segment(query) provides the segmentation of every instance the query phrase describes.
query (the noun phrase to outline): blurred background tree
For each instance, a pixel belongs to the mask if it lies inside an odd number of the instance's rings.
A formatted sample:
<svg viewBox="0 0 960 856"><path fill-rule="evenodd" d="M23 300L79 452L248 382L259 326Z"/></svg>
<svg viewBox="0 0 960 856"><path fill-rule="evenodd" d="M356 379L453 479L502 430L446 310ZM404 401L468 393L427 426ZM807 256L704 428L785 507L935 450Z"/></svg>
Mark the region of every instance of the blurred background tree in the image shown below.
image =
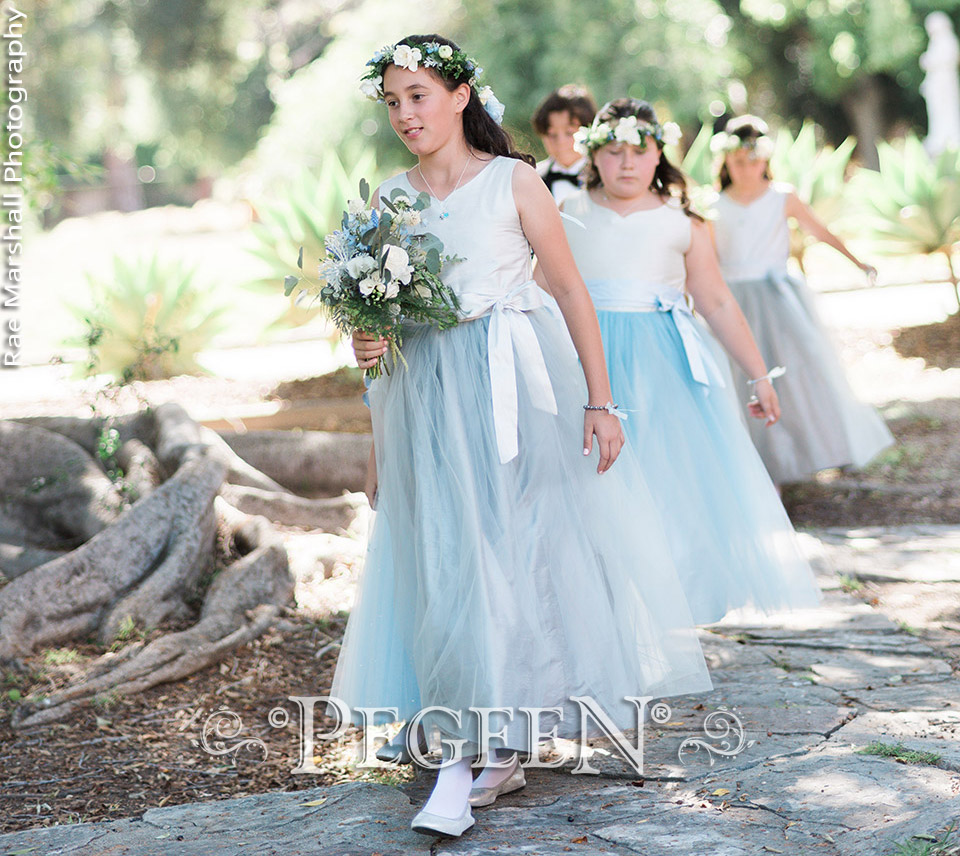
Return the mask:
<svg viewBox="0 0 960 856"><path fill-rule="evenodd" d="M955 26L960 22L960 0L720 0L720 4L733 23L734 44L751 68L747 80L756 112L791 118L794 125L800 117L811 118L824 127L832 143L839 144L850 134L858 140L858 153L863 162L874 169L879 166L876 143L896 128L925 129L925 108L918 89L922 78L918 58L927 45L923 24L924 16L937 9L951 13Z"/></svg>
<svg viewBox="0 0 960 856"><path fill-rule="evenodd" d="M645 98L686 131L680 151L701 189L713 179L709 140L717 123L733 113L756 112L792 141L807 121L801 147L788 151L792 170L780 169L780 177L810 177L813 163L829 166L831 184L811 188L852 213L855 199L841 195L851 172L864 162L875 165L876 142L926 130L919 57L927 45L922 20L933 9L946 10L960 31L960 0L456 0L33 0L27 10L29 129L25 171L46 228L71 215L195 202L212 195L232 205L193 218L189 229L234 230L229 246L238 250L218 257L184 241L174 250L201 271L190 281L198 291L209 281L228 294L236 315L226 331L268 326L284 307L243 311L249 300L273 301L261 292L294 266L299 245L314 257L361 173L374 185L410 161L390 128L384 108L361 98L357 85L366 61L376 49L410 33L441 32L456 39L487 68L486 79L506 106L505 124L524 150L544 154L528 120L540 99L564 82L588 85L599 102L625 94ZM920 208L940 206L932 197L906 204L895 198L882 211L897 230ZM65 293L86 287L78 264L51 277ZM288 305L283 316L285 325L311 318L313 313ZM186 230L170 210L161 218L172 236ZM850 136L860 143L848 168L846 159ZM87 265L112 271L110 254ZM144 242L157 242L151 225L143 229ZM229 212L241 211L235 225L223 225ZM948 240L940 256L956 252Z"/></svg>
<svg viewBox="0 0 960 856"><path fill-rule="evenodd" d="M813 118L836 146L851 134L860 141L859 156L875 166L875 142L895 129L923 132L925 121L918 58L926 44L922 18L935 8L948 11L960 28L960 0L594 0L590 4L568 0L394 0L38 0L30 24L32 85L44 94L30 103L36 135L79 161L106 168L107 205L126 210L167 201L190 201L210 190L194 183L230 174L243 177L242 191L251 196L269 189L290 167L320 169L325 153L336 151L345 163L371 147L386 171L403 158L381 111L361 101L354 87L365 59L378 46L408 32L444 31L463 43L488 68L488 79L507 106L506 124L533 150L539 150L528 120L539 99L562 82L579 81L589 86L600 101L624 94L645 97L684 127L690 141L702 122L749 109L797 131L804 118Z"/></svg>
<svg viewBox="0 0 960 856"><path fill-rule="evenodd" d="M699 127L699 117L713 104L726 104L729 84L750 71L729 42L730 20L713 0L689 0L683 3L648 0L596 0L587 4L570 0L478 0L454 23L455 36L486 64L495 90L508 107L507 121L527 138L533 133L528 121L540 99L563 83L578 82L588 86L599 102L627 95L652 101L662 115L682 123L690 132Z"/></svg>
<svg viewBox="0 0 960 856"><path fill-rule="evenodd" d="M30 116L37 136L70 153L75 161L102 165L106 173L104 207L131 210L168 201L193 201L195 195L183 190L200 178L214 178L249 152L275 110L274 90L291 74L320 55L332 39L327 26L337 7L281 0L41 0L28 24L31 53L39 60L28 65L31 89L44 94L31 100Z"/></svg>

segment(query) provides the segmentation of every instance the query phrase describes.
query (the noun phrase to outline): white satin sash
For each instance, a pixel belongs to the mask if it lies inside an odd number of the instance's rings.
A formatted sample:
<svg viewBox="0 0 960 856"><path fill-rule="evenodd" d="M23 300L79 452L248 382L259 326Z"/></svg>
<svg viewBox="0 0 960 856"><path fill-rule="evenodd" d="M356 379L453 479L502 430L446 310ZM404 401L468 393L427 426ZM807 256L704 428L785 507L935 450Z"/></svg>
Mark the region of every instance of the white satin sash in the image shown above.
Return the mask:
<svg viewBox="0 0 960 856"><path fill-rule="evenodd" d="M704 385L715 385L722 388L726 386L723 376L695 321L685 293L675 288L660 288L657 293L634 297L625 296L617 283L588 282L597 309L605 311L646 312L659 311L669 313L680 336L685 355L694 380Z"/></svg>
<svg viewBox="0 0 960 856"><path fill-rule="evenodd" d="M470 314L461 321L466 322L487 316L491 318L488 330L488 359L494 424L500 461L505 464L518 455L518 410L517 359L534 407L544 412L557 415L557 404L539 341L526 312L544 305L541 290L532 279L503 294L486 302L484 296L471 294L468 298L461 298L461 305Z"/></svg>

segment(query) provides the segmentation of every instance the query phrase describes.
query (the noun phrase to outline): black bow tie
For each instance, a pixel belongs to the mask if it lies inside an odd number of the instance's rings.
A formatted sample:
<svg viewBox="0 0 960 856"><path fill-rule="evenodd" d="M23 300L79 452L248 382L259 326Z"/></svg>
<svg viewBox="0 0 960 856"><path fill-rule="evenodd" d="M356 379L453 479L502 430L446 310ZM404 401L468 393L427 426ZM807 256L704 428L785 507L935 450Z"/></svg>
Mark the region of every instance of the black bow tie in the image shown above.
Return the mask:
<svg viewBox="0 0 960 856"><path fill-rule="evenodd" d="M552 166L543 176L543 180L547 186L552 191L554 183L560 181L569 183L575 187L579 187L579 179L578 174L574 173L564 172Z"/></svg>

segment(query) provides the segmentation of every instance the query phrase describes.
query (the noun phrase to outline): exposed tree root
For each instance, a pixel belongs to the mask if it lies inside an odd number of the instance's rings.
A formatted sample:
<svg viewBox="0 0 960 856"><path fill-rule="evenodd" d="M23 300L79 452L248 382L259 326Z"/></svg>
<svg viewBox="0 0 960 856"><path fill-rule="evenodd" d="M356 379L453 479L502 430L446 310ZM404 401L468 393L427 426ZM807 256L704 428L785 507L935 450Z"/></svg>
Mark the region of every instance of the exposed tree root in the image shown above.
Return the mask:
<svg viewBox="0 0 960 856"><path fill-rule="evenodd" d="M0 587L0 664L13 668L42 648L94 636L104 649L137 631L151 632L171 624L190 627L103 654L76 682L43 698L26 697L13 716L14 726L27 727L52 722L106 694L128 694L190 675L264 632L292 599L295 580L278 525L345 533L365 510L365 499L359 493L318 500L295 496L274 477L274 471L285 476L284 485L307 484L312 491L337 493L361 485L370 438L324 435L295 443L283 435L230 444L195 422L178 404L165 404L151 411L112 419L39 419L0 423L0 571L8 581ZM357 561L358 544L335 535L298 536L295 553L297 576L323 579L337 562ZM252 449L275 467L266 474L242 451ZM109 453L104 451L105 430L116 431Z"/></svg>

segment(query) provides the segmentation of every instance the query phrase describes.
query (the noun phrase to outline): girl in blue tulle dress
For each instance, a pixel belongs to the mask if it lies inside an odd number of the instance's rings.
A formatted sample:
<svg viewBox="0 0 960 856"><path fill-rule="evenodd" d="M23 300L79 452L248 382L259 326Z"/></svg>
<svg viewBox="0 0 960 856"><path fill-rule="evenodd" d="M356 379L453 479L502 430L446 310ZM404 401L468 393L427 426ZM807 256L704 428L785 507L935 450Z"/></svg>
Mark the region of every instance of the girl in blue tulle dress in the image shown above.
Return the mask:
<svg viewBox="0 0 960 856"><path fill-rule="evenodd" d="M475 64L451 42L432 35L409 37L375 56L366 88L385 101L393 129L417 159L417 166L381 184L375 199L400 189L413 196L425 191L432 199L421 224L462 261L447 266L442 276L460 298L462 322L450 330L408 324L402 337L405 362L372 382L369 391L374 436L368 492L377 510L359 593L346 632L331 693L350 706L394 707L388 721L408 721L427 706L440 705L463 714L460 722L438 713L423 721L444 738L447 763L412 827L424 833L458 835L474 823L471 807L524 784L516 753L537 751L520 707L559 707L564 718L543 716L542 734L556 726L559 737L585 737L572 697L592 697L621 729L637 726L637 708L624 697L697 693L712 686L655 503L628 452L610 469L624 442L611 397L596 314L569 252L557 206L535 170L512 151L509 139L490 114L499 105L477 82ZM487 767L474 783L470 766L479 749L472 707L507 708L515 717L496 716L490 724L512 756L502 768ZM550 278L561 315L546 307L531 272L531 247ZM388 351L386 343L356 333L353 344L363 368ZM463 741L463 759L450 755L451 739Z"/></svg>
<svg viewBox="0 0 960 856"><path fill-rule="evenodd" d="M629 414L624 429L667 523L672 552L696 623L716 622L732 609L746 607L769 611L818 605L819 592L778 495L744 427L727 373L721 370L715 345L690 310L695 307L750 381L752 413L771 426L780 415L770 375L741 312L722 279L706 224L689 210L682 176L663 153L663 145L679 135L677 126L659 124L649 104L633 99L620 99L605 106L589 128L582 129L577 140L589 157L586 188L564 201L564 224L571 249L597 309L614 398Z"/></svg>

